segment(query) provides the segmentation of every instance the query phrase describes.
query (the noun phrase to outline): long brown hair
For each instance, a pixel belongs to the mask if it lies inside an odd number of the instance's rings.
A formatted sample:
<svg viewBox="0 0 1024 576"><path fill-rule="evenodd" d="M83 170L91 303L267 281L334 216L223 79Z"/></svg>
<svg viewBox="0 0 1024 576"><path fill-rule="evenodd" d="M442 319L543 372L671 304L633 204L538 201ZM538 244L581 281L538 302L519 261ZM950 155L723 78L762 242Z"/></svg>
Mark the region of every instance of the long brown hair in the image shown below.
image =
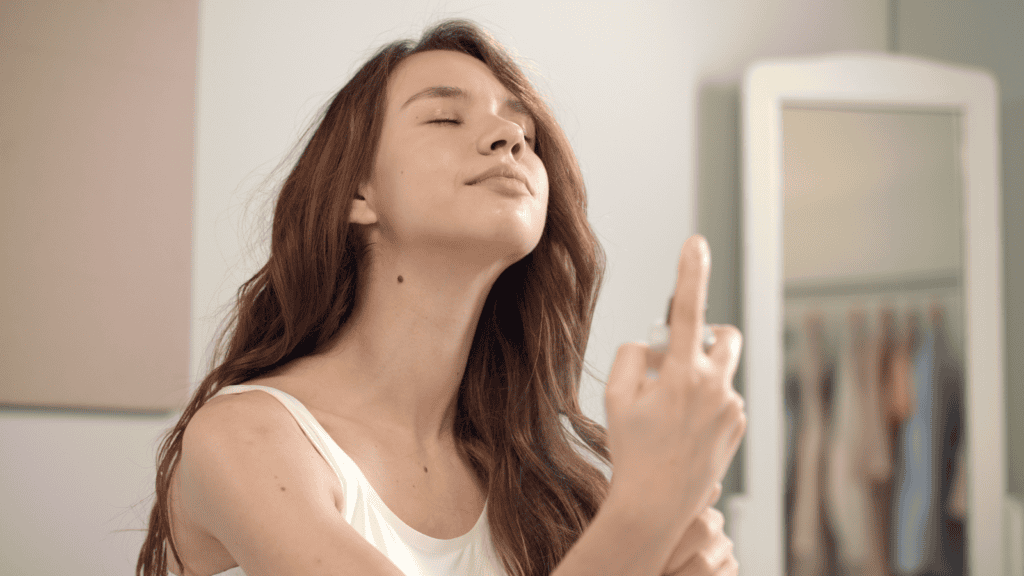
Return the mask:
<svg viewBox="0 0 1024 576"><path fill-rule="evenodd" d="M492 36L470 21L452 18L428 28L418 43L405 39L382 47L333 98L281 189L274 212L269 261L240 288L232 316L218 340L214 366L201 383L174 428L166 433L157 459L156 498L137 565L137 576L167 576L166 542L170 542L174 558L183 566L170 532L169 486L189 420L219 389L252 380L294 360L321 351L335 337L353 310L360 268L368 253L359 228L347 221L359 184L369 178L382 128L388 78L400 61L417 52L442 49L463 52L484 62L504 86L524 103L536 120L536 151L546 168L550 185L546 224L536 249L498 276L484 304L458 394L453 438L488 491L488 518L496 550L510 576L547 576L586 529L607 495L609 480L572 445L589 450L610 465L606 429L581 413L578 400L584 357L606 257L588 222L585 189L578 163L569 143L550 110L513 59ZM561 420L564 416L583 444L568 433Z"/></svg>

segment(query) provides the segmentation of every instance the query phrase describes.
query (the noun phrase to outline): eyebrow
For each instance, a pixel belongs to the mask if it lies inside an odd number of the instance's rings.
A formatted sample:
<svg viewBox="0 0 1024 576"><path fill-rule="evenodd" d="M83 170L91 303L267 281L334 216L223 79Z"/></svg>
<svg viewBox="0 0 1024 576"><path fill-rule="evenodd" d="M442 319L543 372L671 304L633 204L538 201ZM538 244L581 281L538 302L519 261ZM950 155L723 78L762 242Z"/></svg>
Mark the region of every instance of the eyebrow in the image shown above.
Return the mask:
<svg viewBox="0 0 1024 576"><path fill-rule="evenodd" d="M406 107L415 100L427 98L454 98L466 100L470 98L469 94L460 88L449 86L432 86L420 91L409 98L402 106L400 110ZM532 117L526 106L518 99L514 97L510 97L505 99L502 103L505 107L515 112Z"/></svg>

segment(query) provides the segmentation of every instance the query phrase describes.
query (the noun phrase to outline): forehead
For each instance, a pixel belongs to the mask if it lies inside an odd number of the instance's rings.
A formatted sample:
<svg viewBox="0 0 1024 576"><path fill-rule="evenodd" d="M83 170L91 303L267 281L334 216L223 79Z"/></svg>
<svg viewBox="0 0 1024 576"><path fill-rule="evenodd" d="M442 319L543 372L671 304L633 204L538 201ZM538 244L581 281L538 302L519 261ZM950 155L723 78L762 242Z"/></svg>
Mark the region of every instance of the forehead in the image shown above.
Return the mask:
<svg viewBox="0 0 1024 576"><path fill-rule="evenodd" d="M433 50L415 54L402 61L392 75L389 90L389 107L395 109L402 107L410 97L429 87L436 86L449 86L456 87L468 92L471 97L475 98L495 96L502 100L512 95L497 79L488 67L481 61L464 53L447 50Z"/></svg>

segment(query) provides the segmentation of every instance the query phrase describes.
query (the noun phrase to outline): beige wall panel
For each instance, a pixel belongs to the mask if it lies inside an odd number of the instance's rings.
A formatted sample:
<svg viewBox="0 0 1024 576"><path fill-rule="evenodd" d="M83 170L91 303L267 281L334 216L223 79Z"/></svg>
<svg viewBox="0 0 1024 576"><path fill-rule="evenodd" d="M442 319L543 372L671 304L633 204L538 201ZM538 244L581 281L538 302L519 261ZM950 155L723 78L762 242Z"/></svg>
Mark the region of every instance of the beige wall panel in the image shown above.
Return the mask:
<svg viewBox="0 0 1024 576"><path fill-rule="evenodd" d="M177 409L188 389L191 249L193 130L198 2L19 2L5 2L0 11L0 194L0 405L151 411Z"/></svg>

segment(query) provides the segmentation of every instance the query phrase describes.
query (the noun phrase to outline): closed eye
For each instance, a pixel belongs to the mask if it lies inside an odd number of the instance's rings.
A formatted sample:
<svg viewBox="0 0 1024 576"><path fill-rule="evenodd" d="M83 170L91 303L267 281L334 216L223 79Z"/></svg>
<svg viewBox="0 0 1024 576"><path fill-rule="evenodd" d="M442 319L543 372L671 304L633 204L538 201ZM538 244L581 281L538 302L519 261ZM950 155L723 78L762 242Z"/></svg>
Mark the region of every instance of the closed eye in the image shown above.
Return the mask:
<svg viewBox="0 0 1024 576"><path fill-rule="evenodd" d="M443 119L436 119L427 123L448 123L456 125L460 125L461 121L454 119L447 119L441 118ZM534 137L527 137L529 136L523 138L532 146L534 142Z"/></svg>

